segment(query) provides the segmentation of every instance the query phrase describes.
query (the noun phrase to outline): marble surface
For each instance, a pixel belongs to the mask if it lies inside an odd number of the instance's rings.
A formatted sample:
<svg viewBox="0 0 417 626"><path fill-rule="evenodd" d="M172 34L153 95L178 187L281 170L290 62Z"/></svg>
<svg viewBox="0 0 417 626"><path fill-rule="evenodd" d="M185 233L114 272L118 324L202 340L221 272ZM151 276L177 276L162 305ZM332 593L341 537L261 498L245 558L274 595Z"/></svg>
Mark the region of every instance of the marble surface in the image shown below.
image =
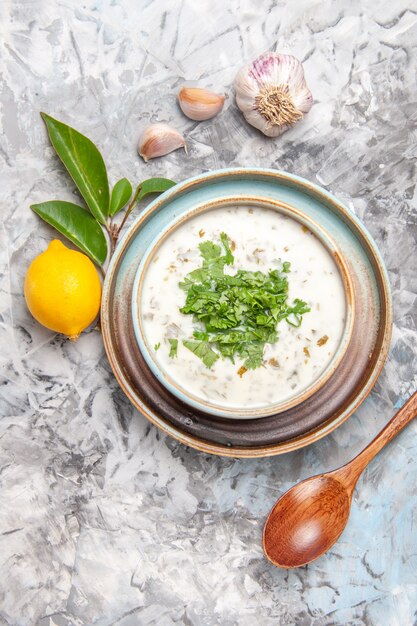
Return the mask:
<svg viewBox="0 0 417 626"><path fill-rule="evenodd" d="M416 387L416 189L417 121L416 70L417 14L410 1L321 1L121 0L4 0L0 6L1 161L0 288L1 323L0 458L0 624L26 626L156 625L287 626L371 625L410 626L417 623L417 487L417 424L411 424L366 470L355 495L350 523L339 542L327 555L307 567L290 571L276 569L262 558L261 527L274 500L296 481L346 462L379 430ZM38 113L43 110L74 125L100 145L113 182L123 175L135 180L157 174L180 180L200 172L231 165L265 166L288 170L318 182L339 196L365 223L379 245L389 271L395 307L395 325L389 359L375 389L356 414L330 436L305 449L280 457L262 460L237 460L211 457L187 448L162 434L133 409L117 385L107 362L100 334L92 329L73 344L38 325L28 313L22 294L24 274L30 261L55 234L28 209L30 203L53 198L74 199L74 187L50 148ZM315 103L306 120L277 140L265 138L246 124L235 106L231 84L239 65L269 48L293 53L302 60ZM135 145L141 128L148 120L170 122L186 134L190 156L177 152L146 165L136 156ZM230 94L223 114L212 121L199 124L185 119L176 106L175 91L187 79Z"/></svg>

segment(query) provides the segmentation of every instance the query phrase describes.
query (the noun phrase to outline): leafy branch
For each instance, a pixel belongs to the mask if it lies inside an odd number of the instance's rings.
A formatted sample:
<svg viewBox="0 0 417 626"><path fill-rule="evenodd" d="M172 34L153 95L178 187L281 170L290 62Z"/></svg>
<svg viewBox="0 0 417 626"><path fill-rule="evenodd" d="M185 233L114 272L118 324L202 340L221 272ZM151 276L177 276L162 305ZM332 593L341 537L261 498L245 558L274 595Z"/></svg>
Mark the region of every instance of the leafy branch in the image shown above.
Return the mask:
<svg viewBox="0 0 417 626"><path fill-rule="evenodd" d="M109 255L106 231L110 244L110 257L114 252L120 233L124 226L128 217L139 202L149 194L162 193L176 184L173 180L162 178L147 179L138 184L132 198L133 188L128 179L124 177L116 183L110 193L107 171L102 155L92 141L71 127L42 112L42 117L46 125L51 143L73 180L85 202L86 207L59 200L53 200L31 205L32 210L72 242L93 260L101 269ZM127 209L120 223L116 224L113 218L127 205Z"/></svg>

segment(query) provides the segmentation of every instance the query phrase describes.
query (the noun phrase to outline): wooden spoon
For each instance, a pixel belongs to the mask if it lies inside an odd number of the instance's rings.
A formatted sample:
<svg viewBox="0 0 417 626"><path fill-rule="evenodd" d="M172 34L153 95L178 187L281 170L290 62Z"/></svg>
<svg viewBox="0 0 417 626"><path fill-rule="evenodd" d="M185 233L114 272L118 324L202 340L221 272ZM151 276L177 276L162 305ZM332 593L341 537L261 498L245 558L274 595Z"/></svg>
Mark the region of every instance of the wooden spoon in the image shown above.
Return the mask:
<svg viewBox="0 0 417 626"><path fill-rule="evenodd" d="M391 441L417 414L417 391L407 402L368 446L351 461L338 469L306 479L288 490L277 502L268 516L263 533L263 548L266 556L274 565L285 568L293 568L307 564L324 554L337 540L346 526L349 516L353 492L357 481L363 470L385 445Z"/></svg>

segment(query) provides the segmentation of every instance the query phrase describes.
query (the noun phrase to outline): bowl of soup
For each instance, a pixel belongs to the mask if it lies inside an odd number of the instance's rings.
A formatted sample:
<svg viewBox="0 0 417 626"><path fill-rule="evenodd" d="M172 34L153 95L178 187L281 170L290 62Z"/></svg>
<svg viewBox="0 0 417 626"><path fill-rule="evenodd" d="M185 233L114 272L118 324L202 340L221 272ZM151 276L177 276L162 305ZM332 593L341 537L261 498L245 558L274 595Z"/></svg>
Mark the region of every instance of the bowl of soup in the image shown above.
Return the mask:
<svg viewBox="0 0 417 626"><path fill-rule="evenodd" d="M169 392L188 405L205 413L231 419L256 419L282 412L305 401L325 385L342 360L351 339L354 315L354 301L351 277L338 247L324 228L298 209L285 203L259 199L250 202L224 198L220 201L194 206L171 221L150 243L137 269L132 291L131 312L135 338L142 354L152 373Z"/></svg>

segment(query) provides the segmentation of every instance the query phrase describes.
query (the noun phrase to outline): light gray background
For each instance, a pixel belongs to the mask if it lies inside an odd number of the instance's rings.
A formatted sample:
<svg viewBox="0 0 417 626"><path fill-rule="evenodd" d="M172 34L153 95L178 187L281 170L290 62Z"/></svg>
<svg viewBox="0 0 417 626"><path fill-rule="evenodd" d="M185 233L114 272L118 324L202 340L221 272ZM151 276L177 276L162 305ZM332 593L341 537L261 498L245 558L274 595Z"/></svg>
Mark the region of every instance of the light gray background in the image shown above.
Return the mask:
<svg viewBox="0 0 417 626"><path fill-rule="evenodd" d="M417 623L416 424L411 424L371 465L359 483L350 522L340 541L326 556L308 567L287 572L267 564L261 552L261 529L267 513L278 496L294 482L347 461L367 443L411 393L416 386L416 334L415 329L417 100L415 83L417 28L416 5L405 1L340 1L160 0L4 1L0 4L1 135L1 253L0 590L0 625L158 625L287 626L368 625L410 626ZM91 330L74 344L36 324L27 311L22 294L24 275L30 261L56 234L29 210L29 203L55 198L74 199L74 187L50 148L40 116L41 109L72 124L96 141L103 153L113 182L123 175L134 181L157 174L179 180L214 168L237 165L276 167L304 176L332 191L362 218L379 245L389 271L395 306L395 324L389 360L371 396L348 422L324 440L290 455L262 460L236 460L211 457L187 448L160 433L130 406L110 371L99 332ZM241 64L269 48L292 53L301 59L316 103L304 122L277 140L267 139L246 124L235 106L231 83ZM149 121L168 121L186 134L190 156L180 151L146 165L136 156L135 145L141 128ZM212 121L197 124L183 117L176 106L176 89L185 80L230 93L224 112Z"/></svg>

